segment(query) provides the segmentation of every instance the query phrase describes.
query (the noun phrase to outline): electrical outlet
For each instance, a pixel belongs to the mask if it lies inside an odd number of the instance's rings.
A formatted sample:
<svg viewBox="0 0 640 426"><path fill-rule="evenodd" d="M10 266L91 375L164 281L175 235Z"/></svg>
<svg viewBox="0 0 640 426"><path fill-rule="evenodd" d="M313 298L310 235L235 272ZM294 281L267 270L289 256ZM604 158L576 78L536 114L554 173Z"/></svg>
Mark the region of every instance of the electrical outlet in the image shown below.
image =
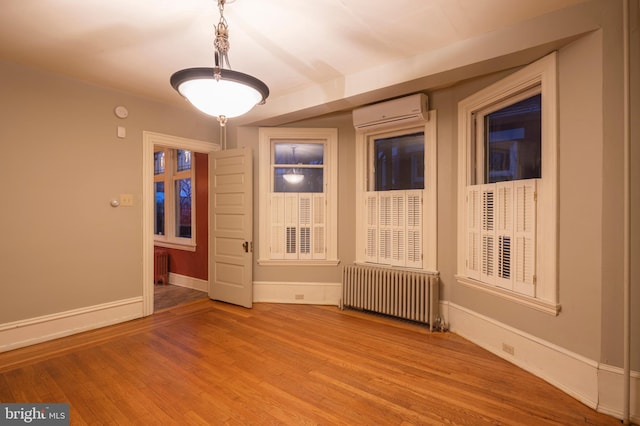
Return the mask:
<svg viewBox="0 0 640 426"><path fill-rule="evenodd" d="M511 355L514 355L515 352L514 347L505 343L502 343L502 350L507 353Z"/></svg>
<svg viewBox="0 0 640 426"><path fill-rule="evenodd" d="M303 300L304 298L304 294L295 294L295 300Z"/></svg>

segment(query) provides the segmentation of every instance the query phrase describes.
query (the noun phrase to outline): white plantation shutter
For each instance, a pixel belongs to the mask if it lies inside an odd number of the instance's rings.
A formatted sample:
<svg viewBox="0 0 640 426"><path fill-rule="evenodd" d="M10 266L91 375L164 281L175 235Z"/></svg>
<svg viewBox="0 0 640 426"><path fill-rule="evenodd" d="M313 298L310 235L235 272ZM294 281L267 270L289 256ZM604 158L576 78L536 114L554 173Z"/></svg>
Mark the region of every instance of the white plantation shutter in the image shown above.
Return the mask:
<svg viewBox="0 0 640 426"><path fill-rule="evenodd" d="M467 186L467 247L466 262L467 276L480 280L480 268L481 260L480 243L480 237L481 233L480 228L481 217L480 196L480 186Z"/></svg>
<svg viewBox="0 0 640 426"><path fill-rule="evenodd" d="M366 225L365 226L366 238L365 255L364 257L367 262L372 262L377 263L378 231L378 198L376 192L369 192L365 194Z"/></svg>
<svg viewBox="0 0 640 426"><path fill-rule="evenodd" d="M500 287L511 289L513 288L512 273L512 253L513 231L513 182L502 182L496 184L495 216L496 242L496 256L495 263L496 273L495 284Z"/></svg>
<svg viewBox="0 0 640 426"><path fill-rule="evenodd" d="M298 232L299 236L298 243L298 259L312 259L311 246L311 230L312 222L311 215L312 213L311 208L312 198L311 194L298 194L298 210L299 214L298 219Z"/></svg>
<svg viewBox="0 0 640 426"><path fill-rule="evenodd" d="M326 205L324 193L272 193L271 198L271 234L270 259L324 259L326 255Z"/></svg>
<svg viewBox="0 0 640 426"><path fill-rule="evenodd" d="M422 229L423 215L422 190L410 190L408 191L374 191L365 193L365 202L366 216L365 230L366 234L365 261L374 263L420 268L422 267L423 227Z"/></svg>
<svg viewBox="0 0 640 426"><path fill-rule="evenodd" d="M536 246L535 242L536 231L537 211L536 180L532 180L514 181L515 203L515 227L514 231L515 243L515 273L514 290L529 296L535 297L536 266Z"/></svg>
<svg viewBox="0 0 640 426"><path fill-rule="evenodd" d="M392 222L392 196L387 192L378 196L379 212L378 235L378 263L389 264L391 260L392 244L392 240L391 236L392 232L391 226Z"/></svg>
<svg viewBox="0 0 640 426"><path fill-rule="evenodd" d="M420 268L422 267L422 244L423 235L422 225L423 221L422 214L422 195L421 191L413 191L407 194L407 245L406 266Z"/></svg>
<svg viewBox="0 0 640 426"><path fill-rule="evenodd" d="M298 259L298 194L294 193L285 193L284 198L284 206L285 242L285 248L284 259Z"/></svg>
<svg viewBox="0 0 640 426"><path fill-rule="evenodd" d="M530 179L471 186L467 187L467 276L481 281L526 295L535 297L536 265L536 179Z"/></svg>
<svg viewBox="0 0 640 426"><path fill-rule="evenodd" d="M312 225L312 255L314 259L324 259L326 256L326 201L325 196L322 192L321 194L313 194Z"/></svg>
<svg viewBox="0 0 640 426"><path fill-rule="evenodd" d="M271 195L271 213L270 254L270 258L275 259L283 259L285 250L285 236L284 213L284 193L275 193Z"/></svg>
<svg viewBox="0 0 640 426"><path fill-rule="evenodd" d="M485 282L493 282L495 274L495 185L483 185L481 189L481 223L481 248L480 279Z"/></svg>
<svg viewBox="0 0 640 426"><path fill-rule="evenodd" d="M405 195L404 193L398 194L396 193L391 196L391 264L397 266L404 266L405 262L405 253L406 245L405 236L406 210Z"/></svg>

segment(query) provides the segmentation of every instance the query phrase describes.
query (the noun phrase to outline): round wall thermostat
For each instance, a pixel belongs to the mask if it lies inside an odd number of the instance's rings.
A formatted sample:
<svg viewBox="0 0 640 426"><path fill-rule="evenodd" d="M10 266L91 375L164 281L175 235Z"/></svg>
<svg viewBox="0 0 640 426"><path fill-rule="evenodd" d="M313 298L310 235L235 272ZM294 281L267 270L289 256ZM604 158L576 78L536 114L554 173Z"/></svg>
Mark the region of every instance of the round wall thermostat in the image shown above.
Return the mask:
<svg viewBox="0 0 640 426"><path fill-rule="evenodd" d="M116 116L122 119L127 117L128 115L128 111L126 107L122 106L117 106L114 111Z"/></svg>

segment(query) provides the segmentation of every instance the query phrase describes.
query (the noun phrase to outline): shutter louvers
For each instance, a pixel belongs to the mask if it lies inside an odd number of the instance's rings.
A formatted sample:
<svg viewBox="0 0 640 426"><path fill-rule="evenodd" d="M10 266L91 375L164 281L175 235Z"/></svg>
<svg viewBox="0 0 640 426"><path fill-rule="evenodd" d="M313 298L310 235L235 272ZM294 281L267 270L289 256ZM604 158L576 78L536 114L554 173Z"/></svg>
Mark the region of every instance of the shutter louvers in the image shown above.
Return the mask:
<svg viewBox="0 0 640 426"><path fill-rule="evenodd" d="M312 254L314 259L324 259L326 256L326 202L324 193L313 194L313 205L312 224L313 228L312 243L313 250Z"/></svg>
<svg viewBox="0 0 640 426"><path fill-rule="evenodd" d="M387 194L381 194L378 199L379 203L379 229L378 252L378 262L382 264L389 264L391 259L392 240L391 235L391 209L392 207L391 196Z"/></svg>
<svg viewBox="0 0 640 426"><path fill-rule="evenodd" d="M536 180L528 180L516 181L514 186L515 198L515 227L514 231L515 243L515 254L514 258L515 268L515 275L514 290L520 293L530 296L535 297L536 252L535 240L537 215L536 196Z"/></svg>
<svg viewBox="0 0 640 426"><path fill-rule="evenodd" d="M495 284L500 287L506 288L511 290L513 287L512 273L513 209L513 182L501 182L495 184L496 190L495 218L496 236L496 256L496 269Z"/></svg>
<svg viewBox="0 0 640 426"><path fill-rule="evenodd" d="M273 193L271 196L271 224L270 259L284 259L285 243L284 207L284 194L280 193Z"/></svg>
<svg viewBox="0 0 640 426"><path fill-rule="evenodd" d="M483 185L481 191L481 210L482 214L481 219L481 258L480 279L485 282L494 283L495 269L495 229L494 225L495 213L495 185Z"/></svg>
<svg viewBox="0 0 640 426"><path fill-rule="evenodd" d="M405 204L405 193L402 192L391 196L391 240L392 244L391 253L391 265L404 266L405 262L405 252L406 248L405 233L405 217L406 213Z"/></svg>
<svg viewBox="0 0 640 426"><path fill-rule="evenodd" d="M298 194L288 193L284 195L284 214L285 236L285 248L284 259L298 259Z"/></svg>
<svg viewBox="0 0 640 426"><path fill-rule="evenodd" d="M418 268L422 268L422 210L422 197L420 192L410 192L407 196L407 247L406 266Z"/></svg>
<svg viewBox="0 0 640 426"><path fill-rule="evenodd" d="M366 221L366 234L365 261L377 263L377 256L378 248L377 244L378 226L378 198L376 192L367 192L365 195Z"/></svg>
<svg viewBox="0 0 640 426"><path fill-rule="evenodd" d="M298 259L309 259L312 257L311 252L311 194L298 194L298 209L299 213L298 220L299 232Z"/></svg>
<svg viewBox="0 0 640 426"><path fill-rule="evenodd" d="M480 279L480 274L481 253L480 250L480 221L481 217L480 200L480 186L469 186L467 190L467 246L466 263L467 275L471 278Z"/></svg>

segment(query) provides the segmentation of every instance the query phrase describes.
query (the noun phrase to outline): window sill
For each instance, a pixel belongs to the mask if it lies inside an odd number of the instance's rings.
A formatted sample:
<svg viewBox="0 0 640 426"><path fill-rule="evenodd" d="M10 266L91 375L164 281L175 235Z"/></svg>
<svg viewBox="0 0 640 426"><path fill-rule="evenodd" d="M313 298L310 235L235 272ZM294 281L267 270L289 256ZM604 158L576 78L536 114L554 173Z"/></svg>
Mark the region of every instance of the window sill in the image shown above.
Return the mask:
<svg viewBox="0 0 640 426"><path fill-rule="evenodd" d="M261 266L336 266L340 264L340 260L336 259L330 260L280 260L262 259L258 259L257 263Z"/></svg>
<svg viewBox="0 0 640 426"><path fill-rule="evenodd" d="M511 301L551 315L557 316L561 310L561 305L546 301L526 296L520 295L511 291L492 286L470 278L456 275L455 277L458 283L462 284Z"/></svg>
<svg viewBox="0 0 640 426"><path fill-rule="evenodd" d="M154 246L159 247L168 248L186 251L195 252L197 247L196 244L175 243L175 242L162 241L154 240Z"/></svg>

